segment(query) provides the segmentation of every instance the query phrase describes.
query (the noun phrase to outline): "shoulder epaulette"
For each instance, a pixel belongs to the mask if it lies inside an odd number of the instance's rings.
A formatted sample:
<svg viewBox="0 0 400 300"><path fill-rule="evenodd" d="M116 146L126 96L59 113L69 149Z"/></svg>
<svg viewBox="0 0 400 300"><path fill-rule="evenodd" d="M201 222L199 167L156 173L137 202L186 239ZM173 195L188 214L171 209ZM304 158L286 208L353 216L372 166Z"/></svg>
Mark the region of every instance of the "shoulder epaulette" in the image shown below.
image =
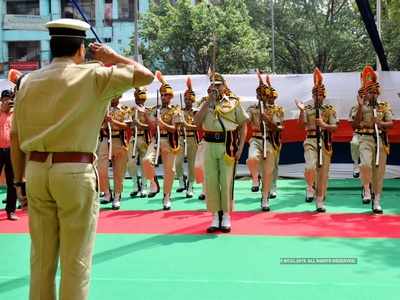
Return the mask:
<svg viewBox="0 0 400 300"><path fill-rule="evenodd" d="M390 102L384 101L378 101L378 109L382 111L391 111L391 107L389 103Z"/></svg>

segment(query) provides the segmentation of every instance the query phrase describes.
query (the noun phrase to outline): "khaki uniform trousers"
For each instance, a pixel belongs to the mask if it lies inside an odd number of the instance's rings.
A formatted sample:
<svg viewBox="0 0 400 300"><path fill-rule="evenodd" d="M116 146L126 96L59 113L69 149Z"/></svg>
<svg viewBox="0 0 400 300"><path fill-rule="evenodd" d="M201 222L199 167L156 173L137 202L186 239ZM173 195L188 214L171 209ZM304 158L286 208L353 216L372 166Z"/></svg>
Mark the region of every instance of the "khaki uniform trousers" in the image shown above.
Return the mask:
<svg viewBox="0 0 400 300"><path fill-rule="evenodd" d="M205 164L204 170L205 174L205 187L208 211L212 213L216 213L220 211L227 212L232 212L234 204L233 201L234 176L235 162L227 162L225 158L224 158L226 150L225 143L219 143L205 142L204 160Z"/></svg>
<svg viewBox="0 0 400 300"><path fill-rule="evenodd" d="M194 170L196 154L197 150L197 142L195 137L189 136L187 138L187 151L188 173L188 181L189 183L193 183L195 179L195 170ZM176 175L179 179L180 178L184 175L184 141L183 137L180 137L180 150L177 156L176 161Z"/></svg>
<svg viewBox="0 0 400 300"><path fill-rule="evenodd" d="M259 171L261 175L262 179L262 190L263 194L270 192L274 174L275 170L277 173L277 160L279 160L279 152L275 150L268 140L266 145L267 154L266 159L263 159L263 143L262 139L251 138L249 142L250 146L249 147L249 151L248 160L256 160L259 165Z"/></svg>
<svg viewBox="0 0 400 300"><path fill-rule="evenodd" d="M170 146L168 138L161 137L160 142L160 153L162 161L163 167L164 176L164 181L163 190L164 194L171 194L172 187L175 174L175 163L177 154L173 152ZM154 170L153 166L156 154L155 141L151 141L153 142L149 145L146 153L143 162L145 173L146 178L150 179L153 174L148 174L153 172L146 170Z"/></svg>
<svg viewBox="0 0 400 300"><path fill-rule="evenodd" d="M328 185L329 174L329 170L330 166L332 153L325 150L323 145L322 158L323 162L321 167L317 168L318 155L317 148L317 142L316 138L306 138L303 144L304 148L305 166L305 170L315 170L316 172L315 182L316 186L317 196L319 192L325 197Z"/></svg>
<svg viewBox="0 0 400 300"><path fill-rule="evenodd" d="M195 175L195 179L197 183L204 183L204 154L206 146L205 143L207 143L203 140L198 144L195 159L194 169Z"/></svg>
<svg viewBox="0 0 400 300"><path fill-rule="evenodd" d="M128 151L126 147L122 145L120 138L112 138L112 163L113 173L114 189L114 193L122 193L123 189L123 181L125 176L126 168L128 157ZM109 146L107 140L103 139L100 146L99 153L99 160L98 165L100 188L101 192L107 192L109 189L108 168L109 164L108 156L109 154Z"/></svg>
<svg viewBox="0 0 400 300"><path fill-rule="evenodd" d="M360 167L368 167L372 175L372 189L375 194L381 194L383 186L383 182L386 168L387 154L384 148L382 143L382 139L380 137L380 147L379 166L377 167L375 166L376 154L376 145L375 141L374 136L368 135L361 135L360 138Z"/></svg>
<svg viewBox="0 0 400 300"><path fill-rule="evenodd" d="M351 153L352 160L354 163L358 163L360 158L360 135L357 133L353 133L353 136L351 142L350 141Z"/></svg>
<svg viewBox="0 0 400 300"><path fill-rule="evenodd" d="M279 148L276 153L275 156L275 166L273 170L272 179L271 187L271 191L275 191L276 193L277 187L277 181L279 176L278 173L280 157L280 152L281 148Z"/></svg>
<svg viewBox="0 0 400 300"><path fill-rule="evenodd" d="M28 207L31 242L31 261L30 300L56 300L56 292L55 277L59 257L61 266L61 280L59 294L59 300L84 300L88 298L89 278L92 262L92 255L99 209L96 170L93 165L84 163L51 163L51 154L45 163L28 161L26 168Z"/></svg>
<svg viewBox="0 0 400 300"><path fill-rule="evenodd" d="M128 148L128 156L127 169L135 184L138 174L137 165L137 161L139 157L141 170L142 180L142 186L147 187L148 180L145 178L143 168L143 160L147 151L148 146L145 140L145 136L138 136L137 139L136 149L135 154L135 158L131 157L133 156L133 140L130 141Z"/></svg>

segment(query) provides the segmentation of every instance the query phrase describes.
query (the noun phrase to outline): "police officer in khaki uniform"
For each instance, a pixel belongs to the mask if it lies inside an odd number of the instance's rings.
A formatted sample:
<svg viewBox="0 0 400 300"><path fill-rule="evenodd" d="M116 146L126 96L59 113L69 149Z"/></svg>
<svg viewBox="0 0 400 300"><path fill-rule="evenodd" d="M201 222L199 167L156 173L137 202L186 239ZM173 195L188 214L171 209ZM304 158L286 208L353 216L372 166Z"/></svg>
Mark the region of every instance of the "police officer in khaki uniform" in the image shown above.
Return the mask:
<svg viewBox="0 0 400 300"><path fill-rule="evenodd" d="M181 112L179 108L170 104L174 95L172 87L168 84L162 75L158 70L156 73L157 78L162 84L159 90L160 92L162 104L159 117L157 114L151 119L153 123L158 124L160 131L160 152L163 166L164 176L163 175L164 181L163 189L164 193L163 200L163 210L171 210L171 193L175 172L175 161L180 148L177 128L182 124ZM156 147L153 147L157 141L153 141L146 153L143 163L145 176L149 179L156 177L154 166L159 158L156 155Z"/></svg>
<svg viewBox="0 0 400 300"><path fill-rule="evenodd" d="M358 105L352 110L353 124L353 128L360 128L360 137L359 141L360 147L360 175L363 187L363 203L368 204L373 198L373 203L372 207L373 213L381 214L383 211L380 204L387 157L389 153L389 145L387 137L387 132L393 125L391 108L388 102L377 100L380 93L380 89L376 74L371 66L366 66L362 72L363 84L365 95L364 97L358 97Z"/></svg>
<svg viewBox="0 0 400 300"><path fill-rule="evenodd" d="M311 202L314 198L316 193L316 212L326 212L324 204L328 182L329 170L332 153L331 133L337 129L337 123L336 112L333 106L329 105L323 104L326 94L325 88L323 84L323 79L320 71L317 67L314 72L314 86L312 91L314 104L305 106L302 102L296 100L296 104L300 111L299 122L306 130L307 136L304 142L305 171L304 174L307 185L306 198L306 202ZM322 153L322 162L318 157L319 155L318 150L317 125L320 129L321 133L320 137ZM317 106L319 106L320 114L320 118L317 118ZM316 191L314 189L316 186Z"/></svg>
<svg viewBox="0 0 400 300"><path fill-rule="evenodd" d="M147 93L145 88L136 88L134 94L135 100L135 104L130 112L130 120L131 118L130 126L132 130L132 136L129 143L128 154L128 162L127 166L128 172L132 178L133 186L133 190L130 194L131 197L135 197L138 195L141 197L149 196L150 198L155 196L159 191L158 181L155 177L150 180L150 191L148 190L149 186L149 180L144 177L143 162L144 157L151 142L151 134L148 122L148 114L150 113L150 109L145 107L144 104L147 98ZM141 179L139 181L137 163L140 162L141 170Z"/></svg>
<svg viewBox="0 0 400 300"><path fill-rule="evenodd" d="M106 46L96 43L89 46L94 56L100 63L83 64L85 57L84 38L90 25L82 21L70 19L61 19L47 23L50 33L50 48L53 59L50 65L31 73L17 92L15 115L12 128L12 158L18 195L21 195L20 185L26 175L31 251L30 300L56 300L55 278L59 257L61 266L60 299L87 299L92 258L92 253L99 207L96 170L93 165L100 128L110 101L114 97L135 86L150 84L153 79L152 73L141 65L116 53ZM113 65L105 68L102 63Z"/></svg>
<svg viewBox="0 0 400 300"><path fill-rule="evenodd" d="M219 73L211 74L212 83L211 94L208 100L202 106L200 110L195 116L195 124L204 129L205 149L204 157L205 163L205 176L207 207L208 211L213 214L211 226L206 231L212 233L218 230L225 232L230 232L231 228L230 212L233 210L233 199L234 177L236 165L236 161L240 158L244 145L246 134L246 122L248 118L238 99L231 94L227 95L227 88L223 78ZM219 211L223 212L221 225L219 218Z"/></svg>
<svg viewBox="0 0 400 300"><path fill-rule="evenodd" d="M353 163L353 178L359 178L360 172L359 164L360 156L360 146L359 144L361 128L353 128L353 135L350 144L351 155ZM361 82L361 86L358 91L358 97L364 98L365 94L365 89L363 88L362 77L362 73L360 74ZM352 125L353 127L353 118L352 113L356 108L356 106L353 106L350 111L349 117L349 121Z"/></svg>
<svg viewBox="0 0 400 300"><path fill-rule="evenodd" d="M205 200L206 198L205 188L204 171L204 154L206 146L206 141L205 143L203 136L202 129L201 127L197 127L197 131L199 138L199 142L197 148L195 159L194 168L194 172L196 183L201 184L202 186L202 191L197 199L201 200ZM206 101L208 101L211 89L211 85L210 85L207 91L208 95L206 96L201 98L196 104L197 108L201 107Z"/></svg>
<svg viewBox="0 0 400 300"><path fill-rule="evenodd" d="M360 139L360 135L361 131L360 128L353 128L353 135L350 144L351 155L353 163L353 178L359 178L360 172L359 164L360 154L360 147L359 143ZM356 106L351 107L350 116L350 122L353 122L353 118L352 113L356 108Z"/></svg>
<svg viewBox="0 0 400 300"><path fill-rule="evenodd" d="M268 75L266 82L261 75L258 71L260 85L256 90L259 101L259 105L250 106L247 111L249 115L250 119L248 123L252 130L252 136L249 142L250 145L247 163L254 182L254 176L258 182L258 174L261 173L262 184L261 211L270 211L269 202L272 182L279 157L281 144L280 139L280 133L283 127L284 116L282 107L275 104L274 102L278 95L277 91L271 86Z"/></svg>
<svg viewBox="0 0 400 300"><path fill-rule="evenodd" d="M125 123L128 119L129 115L129 109L119 105L119 100L122 96L118 96L112 99L108 115L106 117L102 125L106 127L109 123L111 127L111 146L110 143L109 136L105 137L100 144L98 166L100 190L104 195L104 200L100 203L106 204L112 201L112 208L116 210L120 208L121 197L123 190L123 185L128 157L128 150L125 132L129 126ZM110 192L108 173L110 150L111 152L111 157L113 173L114 191L113 197ZM104 131L108 133L108 129Z"/></svg>
<svg viewBox="0 0 400 300"><path fill-rule="evenodd" d="M177 175L181 183L182 178L184 178L184 165L185 157L187 158L188 166L188 170L186 194L187 198L193 198L193 186L195 179L195 161L199 139L197 132L197 128L194 124L194 116L196 112L193 108L193 104L196 100L195 94L192 88L192 85L190 77L187 80L187 89L184 94L185 107L182 111L183 117L183 123L180 129L180 142L181 148L176 161L176 169Z"/></svg>

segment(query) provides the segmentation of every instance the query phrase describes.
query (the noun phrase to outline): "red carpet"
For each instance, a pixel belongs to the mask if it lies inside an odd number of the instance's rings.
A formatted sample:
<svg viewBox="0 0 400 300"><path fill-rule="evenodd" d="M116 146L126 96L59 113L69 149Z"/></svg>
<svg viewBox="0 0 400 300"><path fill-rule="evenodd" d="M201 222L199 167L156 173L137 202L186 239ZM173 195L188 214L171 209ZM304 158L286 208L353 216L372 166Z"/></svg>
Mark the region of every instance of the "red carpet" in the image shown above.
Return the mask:
<svg viewBox="0 0 400 300"><path fill-rule="evenodd" d="M400 238L400 216L394 215L348 214L320 214L308 212L289 213L234 212L232 216L232 234L237 235L297 236L312 237L337 237L360 238ZM211 217L209 213L201 211L171 211L167 212L159 211L102 211L98 226L98 233L151 234L205 234L205 230L210 223ZM0 233L28 233L28 219L25 212L17 212L21 218L18 222L7 221L5 211L0 211Z"/></svg>

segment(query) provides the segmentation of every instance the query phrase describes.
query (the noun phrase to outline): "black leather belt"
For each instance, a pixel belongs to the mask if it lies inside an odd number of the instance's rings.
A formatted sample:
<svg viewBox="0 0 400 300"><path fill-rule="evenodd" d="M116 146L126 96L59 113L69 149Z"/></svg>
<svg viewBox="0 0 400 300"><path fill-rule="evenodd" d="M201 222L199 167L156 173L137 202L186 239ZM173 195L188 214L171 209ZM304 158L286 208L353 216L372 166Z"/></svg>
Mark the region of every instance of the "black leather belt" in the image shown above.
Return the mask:
<svg viewBox="0 0 400 300"><path fill-rule="evenodd" d="M224 132L216 132L206 131L204 135L204 140L207 142L220 143L224 143L225 141L225 136Z"/></svg>

